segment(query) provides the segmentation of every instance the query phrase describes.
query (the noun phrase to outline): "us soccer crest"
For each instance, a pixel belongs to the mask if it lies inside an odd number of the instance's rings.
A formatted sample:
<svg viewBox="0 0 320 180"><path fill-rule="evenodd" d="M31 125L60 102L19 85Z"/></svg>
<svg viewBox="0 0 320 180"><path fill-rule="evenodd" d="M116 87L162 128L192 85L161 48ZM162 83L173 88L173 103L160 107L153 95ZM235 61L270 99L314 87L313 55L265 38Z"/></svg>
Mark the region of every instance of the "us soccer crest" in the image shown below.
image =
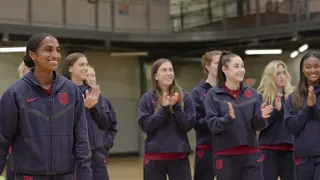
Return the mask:
<svg viewBox="0 0 320 180"><path fill-rule="evenodd" d="M68 97L67 93L59 93L58 96L59 94L59 99L60 103L64 105L68 104Z"/></svg>

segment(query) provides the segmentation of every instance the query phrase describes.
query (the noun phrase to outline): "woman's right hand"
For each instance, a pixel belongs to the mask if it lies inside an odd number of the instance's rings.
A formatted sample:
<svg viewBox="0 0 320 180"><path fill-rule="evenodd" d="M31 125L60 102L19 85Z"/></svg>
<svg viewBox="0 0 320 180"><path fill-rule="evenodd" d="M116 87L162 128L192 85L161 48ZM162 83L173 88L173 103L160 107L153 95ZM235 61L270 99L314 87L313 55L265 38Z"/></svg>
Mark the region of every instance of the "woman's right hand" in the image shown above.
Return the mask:
<svg viewBox="0 0 320 180"><path fill-rule="evenodd" d="M266 119L270 117L271 116L270 114L272 111L274 107L271 105L267 105L267 104L265 101L263 104L262 102L261 109L261 115L263 119Z"/></svg>
<svg viewBox="0 0 320 180"><path fill-rule="evenodd" d="M167 94L169 93L164 92L162 98L162 106L166 107L167 106L170 104L170 99L171 99L169 95Z"/></svg>
<svg viewBox="0 0 320 180"><path fill-rule="evenodd" d="M307 104L310 108L311 107L316 103L316 96L314 92L314 88L311 86L309 86L308 91Z"/></svg>
<svg viewBox="0 0 320 180"><path fill-rule="evenodd" d="M89 109L96 105L98 103L98 99L100 94L100 87L98 86L94 86L96 87L93 87L91 92L89 93L88 89L87 91L86 89L86 97L83 96L85 105L85 107Z"/></svg>
<svg viewBox="0 0 320 180"><path fill-rule="evenodd" d="M229 114L232 120L235 120L235 115L233 105L229 102L228 101L229 113Z"/></svg>

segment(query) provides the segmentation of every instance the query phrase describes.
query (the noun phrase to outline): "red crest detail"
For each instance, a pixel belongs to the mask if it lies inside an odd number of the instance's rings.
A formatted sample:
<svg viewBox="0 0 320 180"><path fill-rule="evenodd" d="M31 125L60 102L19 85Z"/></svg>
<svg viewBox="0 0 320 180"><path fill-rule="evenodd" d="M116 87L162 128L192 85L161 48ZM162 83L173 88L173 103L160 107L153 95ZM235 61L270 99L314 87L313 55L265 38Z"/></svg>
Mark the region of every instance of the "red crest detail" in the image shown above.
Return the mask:
<svg viewBox="0 0 320 180"><path fill-rule="evenodd" d="M25 176L24 175L23 180L33 180L33 177L31 176Z"/></svg>
<svg viewBox="0 0 320 180"><path fill-rule="evenodd" d="M221 160L216 160L216 167L217 169L221 169L223 166L223 161Z"/></svg>
<svg viewBox="0 0 320 180"><path fill-rule="evenodd" d="M201 158L204 156L204 150L198 150L197 155L200 159Z"/></svg>
<svg viewBox="0 0 320 180"><path fill-rule="evenodd" d="M295 158L295 164L298 165L301 163L301 158Z"/></svg>
<svg viewBox="0 0 320 180"><path fill-rule="evenodd" d="M257 162L261 162L264 161L265 157L265 155L263 153L261 156L257 161Z"/></svg>
<svg viewBox="0 0 320 180"><path fill-rule="evenodd" d="M148 159L144 159L144 163L145 165L149 164L150 160Z"/></svg>
<svg viewBox="0 0 320 180"><path fill-rule="evenodd" d="M59 99L60 103L64 105L68 104L68 97L67 93L59 93Z"/></svg>
<svg viewBox="0 0 320 180"><path fill-rule="evenodd" d="M249 98L253 97L252 96L252 91L248 89L244 91L245 96Z"/></svg>

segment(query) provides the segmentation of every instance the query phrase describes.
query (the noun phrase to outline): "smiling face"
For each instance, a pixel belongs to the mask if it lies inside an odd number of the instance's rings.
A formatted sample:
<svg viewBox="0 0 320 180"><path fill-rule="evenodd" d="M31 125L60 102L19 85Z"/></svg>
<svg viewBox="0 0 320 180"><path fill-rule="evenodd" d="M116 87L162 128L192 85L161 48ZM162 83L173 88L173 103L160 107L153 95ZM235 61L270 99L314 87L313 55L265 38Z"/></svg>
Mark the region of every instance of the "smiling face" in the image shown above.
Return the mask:
<svg viewBox="0 0 320 180"><path fill-rule="evenodd" d="M80 57L80 58L76 60L76 61L73 65L69 67L69 71L71 74L71 79L79 81L83 81L87 79L88 71L88 62L86 57Z"/></svg>
<svg viewBox="0 0 320 180"><path fill-rule="evenodd" d="M159 67L155 75L155 79L160 87L168 87L173 83L174 77L174 73L172 63L167 61L167 62L162 63Z"/></svg>
<svg viewBox="0 0 320 180"><path fill-rule="evenodd" d="M304 60L302 69L303 73L307 80L308 84L312 85L318 83L320 79L320 60L315 57L309 57L308 59Z"/></svg>
<svg viewBox="0 0 320 180"><path fill-rule="evenodd" d="M226 65L228 66L223 66L222 70L225 75L227 80L230 81L237 83L239 83L243 81L245 74L245 70L243 61L241 57L239 56L234 56L230 58L230 62Z"/></svg>
<svg viewBox="0 0 320 180"><path fill-rule="evenodd" d="M48 71L53 71L57 70L59 64L61 59L60 48L58 40L54 37L50 36L47 36L40 42L39 47L36 52L28 51L29 55L34 61L37 67L37 68L41 68Z"/></svg>

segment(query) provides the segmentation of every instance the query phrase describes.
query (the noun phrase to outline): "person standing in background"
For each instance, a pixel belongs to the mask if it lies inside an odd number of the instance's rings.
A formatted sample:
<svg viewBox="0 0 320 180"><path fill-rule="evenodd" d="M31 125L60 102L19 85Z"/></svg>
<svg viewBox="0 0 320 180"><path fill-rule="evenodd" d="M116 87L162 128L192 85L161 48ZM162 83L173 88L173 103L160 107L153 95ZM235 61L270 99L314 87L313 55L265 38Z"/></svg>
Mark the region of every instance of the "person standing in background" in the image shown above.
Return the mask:
<svg viewBox="0 0 320 180"><path fill-rule="evenodd" d="M11 170L11 158L12 148L10 145L8 157L7 163L8 162L6 170L6 180L15 180L15 175L14 171ZM24 62L25 61L22 61L19 66L17 72L18 72L19 78L21 78L26 75L26 74L30 72L30 68L34 67L33 66L31 67L27 67Z"/></svg>
<svg viewBox="0 0 320 180"><path fill-rule="evenodd" d="M115 138L117 133L117 129L116 128L117 124L116 115L115 111L111 103L107 98L103 96L103 100L104 99L107 106L109 107L110 111L111 120L111 124L107 131L102 133L104 137L104 145L106 153L106 158L105 162L107 163L108 158L110 149L113 147ZM98 86L97 85L96 74L95 70L92 66L88 65L88 70L87 83L92 87ZM108 174L108 171L107 172ZM109 175L108 176L109 178Z"/></svg>
<svg viewBox="0 0 320 180"><path fill-rule="evenodd" d="M143 94L140 100L138 110L138 123L143 132L147 135L145 142L144 167L144 180L164 180L168 174L169 180L192 180L189 158L188 157L191 150L187 134L194 126L196 122L195 117L196 114L194 105L190 94L182 90L178 85L175 78L173 66L171 61L167 59L159 59L153 63L151 71L151 78L153 86L153 89Z"/></svg>
<svg viewBox="0 0 320 180"><path fill-rule="evenodd" d="M82 53L76 52L68 55L63 62L60 70L62 75L76 84L82 93L84 101L85 107L85 112L88 125L88 131L89 141L91 149L91 168L93 172L93 180L101 180L108 179L108 174L105 163L106 156L106 152L104 146L104 137L105 133L108 129L112 123L111 114L109 107L105 102L103 98L100 94L100 87L98 86L91 87L87 82L88 70L88 58ZM80 170L76 167L76 173ZM77 180L80 177L76 177Z"/></svg>
<svg viewBox="0 0 320 180"><path fill-rule="evenodd" d="M267 180L278 180L278 176L280 176L281 180L295 180L295 162L293 158L293 148L294 138L287 127L285 126L284 117L284 104L288 96L293 90L291 83L291 77L284 62L279 60L273 60L264 69L259 87L257 89L258 93L262 94L264 102L275 107L271 114L271 117L267 119L269 123L268 127L262 130L259 135L259 146L264 156L264 160L262 164L264 179Z"/></svg>
<svg viewBox="0 0 320 180"><path fill-rule="evenodd" d="M193 101L195 105L196 111L196 123L194 128L196 133L196 139L197 145L196 150L194 170L194 180L212 180L214 177L214 171L212 159L213 158L212 145L212 133L209 129L205 121L205 113L204 102L207 91L212 87L216 86L216 82L217 70L220 57L222 52L214 50L215 51L210 51L205 53L202 57L202 66L204 73L208 76L203 80L201 80L199 84L192 90L192 95Z"/></svg>
<svg viewBox="0 0 320 180"><path fill-rule="evenodd" d="M21 78L27 74L29 71L30 73L30 69L34 67L32 64L29 64L29 66L25 65L26 64L22 61L19 66L18 69L18 74L20 78Z"/></svg>
<svg viewBox="0 0 320 180"><path fill-rule="evenodd" d="M210 89L207 94L204 103L206 115L205 120L212 133L214 157L213 164L214 164L216 176L218 180L263 180L262 165L263 157L258 147L256 131L260 131L268 126L267 118L269 118L274 106L262 104L261 98L257 92L252 88L243 83L245 72L244 64L242 58L237 54L230 52L223 52L220 57L217 75L217 86Z"/></svg>
<svg viewBox="0 0 320 180"><path fill-rule="evenodd" d="M288 99L284 105L284 118L285 124L289 130L294 136L294 151L293 151L296 167L296 174L297 180L320 180L320 144L318 138L320 134L320 106L319 102L320 96L320 54L313 52L308 52L301 59L299 72L300 78L298 85L294 91L288 96Z"/></svg>

